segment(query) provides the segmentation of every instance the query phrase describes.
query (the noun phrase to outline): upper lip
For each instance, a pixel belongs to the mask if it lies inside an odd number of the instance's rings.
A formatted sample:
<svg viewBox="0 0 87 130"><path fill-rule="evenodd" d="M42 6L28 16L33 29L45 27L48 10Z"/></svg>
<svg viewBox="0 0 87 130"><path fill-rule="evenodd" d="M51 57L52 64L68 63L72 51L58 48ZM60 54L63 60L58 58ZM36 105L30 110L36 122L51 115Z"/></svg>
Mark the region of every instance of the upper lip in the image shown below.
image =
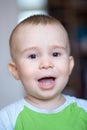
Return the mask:
<svg viewBox="0 0 87 130"><path fill-rule="evenodd" d="M55 80L57 78L54 76L44 76L39 78L38 77L38 81L42 80L43 79L51 79Z"/></svg>
<svg viewBox="0 0 87 130"><path fill-rule="evenodd" d="M57 77L57 72L55 71L51 72L53 71L44 71L42 72L38 72L38 74L36 78L36 80L40 81L38 80L43 79L47 79L51 78L52 79L56 79Z"/></svg>

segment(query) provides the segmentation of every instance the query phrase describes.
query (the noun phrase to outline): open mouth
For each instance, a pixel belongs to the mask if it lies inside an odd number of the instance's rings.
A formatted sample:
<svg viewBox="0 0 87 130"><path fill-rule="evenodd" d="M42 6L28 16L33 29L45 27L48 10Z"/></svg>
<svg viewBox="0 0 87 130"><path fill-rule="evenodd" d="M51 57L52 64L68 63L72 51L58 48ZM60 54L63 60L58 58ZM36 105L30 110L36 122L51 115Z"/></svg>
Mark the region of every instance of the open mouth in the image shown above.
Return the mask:
<svg viewBox="0 0 87 130"><path fill-rule="evenodd" d="M49 89L53 88L55 84L55 79L57 78L53 77L44 77L38 80L39 86L41 88L45 89Z"/></svg>
<svg viewBox="0 0 87 130"><path fill-rule="evenodd" d="M55 79L55 77L45 77L38 80L40 82L52 80L53 82Z"/></svg>

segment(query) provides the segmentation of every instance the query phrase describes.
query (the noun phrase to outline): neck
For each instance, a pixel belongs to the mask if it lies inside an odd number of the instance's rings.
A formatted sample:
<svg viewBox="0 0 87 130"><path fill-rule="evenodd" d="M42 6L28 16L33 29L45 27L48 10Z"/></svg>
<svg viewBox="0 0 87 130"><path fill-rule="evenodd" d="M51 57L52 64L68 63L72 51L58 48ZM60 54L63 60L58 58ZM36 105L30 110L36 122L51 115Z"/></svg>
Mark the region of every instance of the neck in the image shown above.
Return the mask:
<svg viewBox="0 0 87 130"><path fill-rule="evenodd" d="M41 99L37 99L33 97L30 96L26 96L25 99L27 102L36 107L41 109L52 110L53 110L59 107L64 104L65 100L65 99L61 94L59 95L55 98L49 99L42 99L44 100Z"/></svg>

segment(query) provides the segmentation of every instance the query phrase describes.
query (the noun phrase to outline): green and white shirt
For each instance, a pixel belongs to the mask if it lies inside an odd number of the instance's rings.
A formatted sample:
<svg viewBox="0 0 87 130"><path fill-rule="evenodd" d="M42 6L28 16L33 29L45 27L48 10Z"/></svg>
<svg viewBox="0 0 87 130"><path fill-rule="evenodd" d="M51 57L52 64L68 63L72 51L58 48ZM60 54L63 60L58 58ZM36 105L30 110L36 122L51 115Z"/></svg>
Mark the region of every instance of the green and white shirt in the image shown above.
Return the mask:
<svg viewBox="0 0 87 130"><path fill-rule="evenodd" d="M84 100L69 96L65 96L64 94L65 99L66 97L66 101L63 105L56 109L51 111L46 110L37 108L28 103L24 98L18 101L17 102L6 107L0 111L0 130L87 130L87 101L85 100Z"/></svg>

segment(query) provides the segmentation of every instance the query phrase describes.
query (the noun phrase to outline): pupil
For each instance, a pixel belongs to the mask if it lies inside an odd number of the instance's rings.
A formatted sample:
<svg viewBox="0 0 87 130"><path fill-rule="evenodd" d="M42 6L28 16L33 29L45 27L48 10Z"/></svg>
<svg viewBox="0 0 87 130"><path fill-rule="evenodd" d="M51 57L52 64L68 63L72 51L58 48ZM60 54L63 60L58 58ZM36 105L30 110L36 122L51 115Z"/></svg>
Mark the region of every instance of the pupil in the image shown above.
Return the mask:
<svg viewBox="0 0 87 130"><path fill-rule="evenodd" d="M58 56L58 53L56 52L52 54L54 55L52 56Z"/></svg>
<svg viewBox="0 0 87 130"><path fill-rule="evenodd" d="M36 56L37 55L33 54L32 53L31 58L36 58Z"/></svg>

